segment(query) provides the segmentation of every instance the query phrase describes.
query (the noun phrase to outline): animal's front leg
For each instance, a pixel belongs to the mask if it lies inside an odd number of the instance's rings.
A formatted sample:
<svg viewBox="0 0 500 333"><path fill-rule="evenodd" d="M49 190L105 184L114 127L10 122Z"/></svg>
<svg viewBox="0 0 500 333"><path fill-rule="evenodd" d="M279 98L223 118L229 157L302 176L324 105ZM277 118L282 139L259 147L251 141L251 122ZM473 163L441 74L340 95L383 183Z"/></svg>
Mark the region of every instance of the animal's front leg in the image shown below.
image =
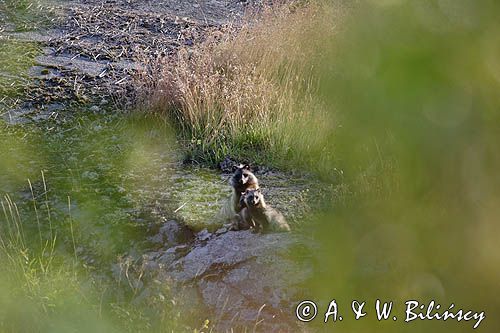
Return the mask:
<svg viewBox="0 0 500 333"><path fill-rule="evenodd" d="M253 219L251 219L253 229L252 230L253 233L257 233L261 232L262 228L261 224L257 222Z"/></svg>

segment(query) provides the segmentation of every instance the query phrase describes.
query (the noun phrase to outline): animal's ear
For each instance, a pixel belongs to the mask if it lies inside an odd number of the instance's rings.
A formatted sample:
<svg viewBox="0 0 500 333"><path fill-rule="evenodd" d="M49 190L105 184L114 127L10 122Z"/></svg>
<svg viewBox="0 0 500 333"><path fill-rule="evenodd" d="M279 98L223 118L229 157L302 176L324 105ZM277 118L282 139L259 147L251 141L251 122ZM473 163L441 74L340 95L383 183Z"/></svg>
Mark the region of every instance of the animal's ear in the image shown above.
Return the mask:
<svg viewBox="0 0 500 333"><path fill-rule="evenodd" d="M246 164L242 167L245 169L250 170L250 166L247 164Z"/></svg>
<svg viewBox="0 0 500 333"><path fill-rule="evenodd" d="M236 165L233 165L232 167L232 171L235 172L238 168L240 166Z"/></svg>

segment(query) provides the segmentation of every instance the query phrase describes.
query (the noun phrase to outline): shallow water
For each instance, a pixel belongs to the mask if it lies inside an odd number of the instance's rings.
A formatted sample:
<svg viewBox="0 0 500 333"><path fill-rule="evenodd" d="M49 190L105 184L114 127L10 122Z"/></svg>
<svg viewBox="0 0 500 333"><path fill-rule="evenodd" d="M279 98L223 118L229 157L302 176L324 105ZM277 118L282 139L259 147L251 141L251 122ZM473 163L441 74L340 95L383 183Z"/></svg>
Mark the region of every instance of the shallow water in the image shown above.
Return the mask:
<svg viewBox="0 0 500 333"><path fill-rule="evenodd" d="M206 168L183 165L181 161L182 154L169 127L156 118L119 114L96 114L79 111L77 116L14 126L0 124L1 156L1 166L4 171L0 176L0 190L3 195L8 194L21 203L22 219L28 226L33 224L35 217L31 201L34 196L38 205L51 207L50 213L63 217L70 214L82 230L81 237L109 242L110 237L117 240L112 246L124 251L132 239L123 236L124 230L145 230L170 219L182 221L195 230L206 228L213 231L223 223L214 218L221 206L225 203L231 192L228 182L230 175ZM309 208L308 202L317 183L306 177L293 176L283 173L269 171L258 175L268 202L282 211L294 223L306 214ZM139 239L144 239L147 234L138 235L133 232ZM33 185L33 195L27 180Z"/></svg>

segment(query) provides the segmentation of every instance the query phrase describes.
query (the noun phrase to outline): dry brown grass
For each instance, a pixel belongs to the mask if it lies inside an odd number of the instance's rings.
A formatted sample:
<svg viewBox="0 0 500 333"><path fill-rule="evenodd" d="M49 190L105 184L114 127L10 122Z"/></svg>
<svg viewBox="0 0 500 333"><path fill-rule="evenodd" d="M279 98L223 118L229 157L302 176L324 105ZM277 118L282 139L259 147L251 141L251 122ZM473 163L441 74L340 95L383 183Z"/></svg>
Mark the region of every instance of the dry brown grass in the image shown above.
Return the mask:
<svg viewBox="0 0 500 333"><path fill-rule="evenodd" d="M336 26L340 19L339 11L330 5L309 4L305 5L288 4L263 8L257 13L247 14L242 22L226 26L208 33L206 40L194 47L181 49L174 57L153 60L149 61L150 71L139 77L138 84L144 88L139 109L163 113L169 116L178 127L181 139L185 140L191 158L213 163L221 160L227 154L244 159L281 166L297 163L318 165L318 158L327 159L331 156L324 150L325 142L333 131L332 115L315 93L319 84L315 66L322 60L322 46L335 35Z"/></svg>

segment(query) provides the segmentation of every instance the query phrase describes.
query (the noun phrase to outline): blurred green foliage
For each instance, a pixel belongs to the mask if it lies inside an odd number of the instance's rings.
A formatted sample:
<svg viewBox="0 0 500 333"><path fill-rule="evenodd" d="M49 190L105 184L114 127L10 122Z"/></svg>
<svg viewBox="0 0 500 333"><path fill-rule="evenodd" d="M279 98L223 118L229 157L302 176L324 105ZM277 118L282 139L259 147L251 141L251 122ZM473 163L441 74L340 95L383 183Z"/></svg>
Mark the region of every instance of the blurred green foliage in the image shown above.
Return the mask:
<svg viewBox="0 0 500 333"><path fill-rule="evenodd" d="M486 312L487 319L480 326L486 332L498 331L500 323L494 314L500 309L498 282L500 254L496 241L499 229L500 168L500 126L499 27L497 17L500 7L495 1L369 1L353 5L340 35L330 43L330 59L323 65L321 95L334 106L342 126L334 136L333 147L350 194L344 204L333 205L331 213L324 216L316 225L316 232L324 247L321 265L326 271L314 283L316 298L325 300L325 295L340 299L348 309L352 299L367 299L373 312L370 318L358 321L350 320L337 325L346 331L421 332L429 331L464 332L473 329L469 323L432 322L392 323L378 323L373 315L375 298L395 301L401 318L404 312L401 305L407 300L416 299L428 303L432 298L447 308L449 304Z"/></svg>
<svg viewBox="0 0 500 333"><path fill-rule="evenodd" d="M331 299L337 299L345 321L323 325L320 317L307 326L313 331L380 332L464 332L472 330L472 324L452 321L402 323L403 303L411 298L426 302L433 299L446 307L453 302L459 307L486 312L486 318L479 328L486 333L500 331L499 308L500 249L498 245L500 206L500 155L498 147L500 140L500 26L497 19L500 7L496 1L434 0L416 1L374 0L339 5L343 14L340 30L318 42L323 61L314 65L319 84L316 97L328 106L333 132L327 134L320 151L334 152L335 161L319 172L327 180L342 173L340 189L327 205L328 209L305 221L318 243L317 276L303 290L304 297L316 300L325 309ZM136 209L150 200L139 193L125 195L136 188L161 187L152 176L165 171L156 162L169 163L158 156L173 149L173 137L170 128L157 119L141 119L116 116L88 115L73 118L67 123L13 126L0 123L0 190L2 194L13 193L14 198L2 196L5 212L0 212L0 331L45 331L49 332L175 329L175 313L130 304L130 294L124 292L118 296L108 291L114 288L105 275L94 274L132 247L139 247L144 233ZM397 322L376 322L373 305L376 298L396 302ZM356 322L348 312L353 299L368 301L368 316ZM304 135L318 135L312 119L305 119L292 128ZM149 177L121 178L131 170L140 172ZM0 64L12 55L0 45ZM32 46L27 45L26 52L32 52ZM307 159L322 158L313 154ZM26 185L29 178L34 188Z"/></svg>
<svg viewBox="0 0 500 333"><path fill-rule="evenodd" d="M177 322L169 317L175 314L168 305L159 306L151 310L130 305L135 293L127 283L117 287L111 269L124 254L140 250L146 240L146 228L155 220L146 215L144 206L150 204L152 198L142 194L145 188L151 191L164 185L151 178L161 172L158 168L170 162L175 155L168 126L154 118L134 117L123 118L121 114L103 116L88 114L61 120L50 120L40 124L7 125L0 123L0 282L0 331L65 332L69 331L90 332L137 331L162 326L167 330L175 326ZM164 202L166 208L169 204L178 206L178 202Z"/></svg>

